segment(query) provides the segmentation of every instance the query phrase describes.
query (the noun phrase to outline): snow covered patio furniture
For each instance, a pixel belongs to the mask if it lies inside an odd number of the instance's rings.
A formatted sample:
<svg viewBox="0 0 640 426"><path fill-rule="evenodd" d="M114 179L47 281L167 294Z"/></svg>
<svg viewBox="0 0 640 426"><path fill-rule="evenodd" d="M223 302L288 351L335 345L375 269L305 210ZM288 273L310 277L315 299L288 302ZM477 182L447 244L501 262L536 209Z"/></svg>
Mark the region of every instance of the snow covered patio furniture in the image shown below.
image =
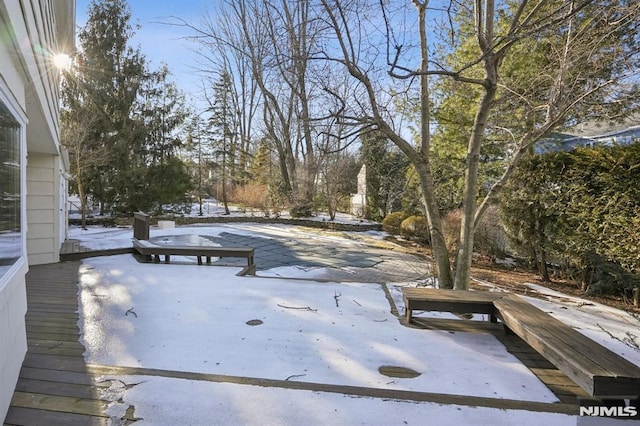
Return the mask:
<svg viewBox="0 0 640 426"><path fill-rule="evenodd" d="M247 259L247 267L240 272L239 275L255 274L254 249L249 247L224 247L202 246L182 246L168 245L160 246L145 240L140 240L134 239L133 243L135 251L142 256L145 261L151 261L152 257L154 263L160 263L160 256L164 256L164 263L170 263L170 255L183 256L196 256L198 265L203 265L202 257L206 257L206 263L211 264L212 257L239 257Z"/></svg>
<svg viewBox="0 0 640 426"><path fill-rule="evenodd" d="M499 292L463 291L426 288L403 288L403 294L406 310L405 320L410 324L414 310L462 313L482 313L490 315L491 321L498 317L508 333L514 333L570 378L592 397L603 400L630 399L637 406L640 402L640 368L632 363L531 304L516 294Z"/></svg>
<svg viewBox="0 0 640 426"><path fill-rule="evenodd" d="M134 230L133 247L138 259L144 262L149 262L160 263L160 256L164 256L164 263L169 264L171 255L180 256L196 256L198 265L203 265L202 257L206 257L206 263L211 265L212 257L224 258L225 257L238 257L247 259L247 266L237 275L255 275L256 269L254 259L254 248L250 247L222 247L198 245L159 245L149 241L150 231L149 232L150 217L142 213L134 213Z"/></svg>

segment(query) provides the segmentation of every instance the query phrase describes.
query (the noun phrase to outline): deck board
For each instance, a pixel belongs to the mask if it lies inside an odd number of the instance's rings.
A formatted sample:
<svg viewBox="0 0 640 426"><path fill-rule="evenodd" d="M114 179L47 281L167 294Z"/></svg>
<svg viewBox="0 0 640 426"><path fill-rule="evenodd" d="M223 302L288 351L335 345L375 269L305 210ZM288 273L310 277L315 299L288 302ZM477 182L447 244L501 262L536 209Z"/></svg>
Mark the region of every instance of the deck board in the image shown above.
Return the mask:
<svg viewBox="0 0 640 426"><path fill-rule="evenodd" d="M107 403L100 397L100 388L104 386L96 383L95 375L88 371L83 355L85 349L79 341L78 316L78 273L80 262L75 261L48 265L32 266L26 276L28 310L26 316L26 323L28 350L7 416L4 421L4 425L106 425L109 417L104 413Z"/></svg>
<svg viewBox="0 0 640 426"><path fill-rule="evenodd" d="M43 416L43 410L16 406L17 407L11 407L10 418L11 423L4 423L8 425L50 426L106 426L108 421L107 418L80 414L52 411L47 412L46 416ZM9 414L6 419L9 420Z"/></svg>
<svg viewBox="0 0 640 426"><path fill-rule="evenodd" d="M618 355L567 325L517 296L509 296L495 302L501 320L513 331L582 387L592 396L598 398L637 398L640 385L640 368L624 358Z"/></svg>
<svg viewBox="0 0 640 426"><path fill-rule="evenodd" d="M22 367L12 403L3 424L8 425L106 425L109 420L104 411L107 402L101 396L101 392L109 383L97 383L97 376L106 372L118 372L116 367L104 367L102 371L94 366L87 366L83 358L84 348L79 341L77 293L79 261L32 267L27 275L28 312L26 316L28 352ZM568 405L558 404L540 404L523 401L506 401L457 395L443 395L427 393L411 393L415 398L443 403L470 404L506 408L545 411L566 410L573 414L576 394L564 377L540 359L530 361L529 367L541 377L548 377L545 383L558 394L566 394L561 400ZM497 325L488 323L465 325L459 322L453 326L455 331L480 332L493 332ZM515 337L496 333L511 353L518 353L523 342L514 345ZM358 389L358 392L372 392L370 396L385 397L385 392L400 398L402 394L374 389ZM325 391L326 385L309 383L309 390ZM130 423L136 420L129 409L124 419ZM354 391L350 387L337 387L346 394ZM247 378L247 383L261 382L261 379ZM152 371L147 374L158 375L163 372ZM523 348L523 360L527 356ZM286 382L286 386L292 386L292 382ZM418 319L416 327L422 326Z"/></svg>

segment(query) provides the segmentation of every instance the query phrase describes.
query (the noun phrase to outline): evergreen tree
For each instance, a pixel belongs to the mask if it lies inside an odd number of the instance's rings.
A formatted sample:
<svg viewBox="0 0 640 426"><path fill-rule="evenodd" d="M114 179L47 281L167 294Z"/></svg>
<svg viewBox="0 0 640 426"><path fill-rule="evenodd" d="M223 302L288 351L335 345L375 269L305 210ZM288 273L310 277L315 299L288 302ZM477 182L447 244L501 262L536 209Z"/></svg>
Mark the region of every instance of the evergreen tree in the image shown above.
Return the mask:
<svg viewBox="0 0 640 426"><path fill-rule="evenodd" d="M581 148L571 151L527 156L514 174L513 179L505 188L501 201L501 216L513 248L537 264L541 275L546 281L550 278L545 266L550 261L563 263L573 267L586 268L591 259L598 257L617 264L632 273L640 273L640 237L637 232L631 232L640 226L640 190L636 184L640 176L640 141L628 146Z"/></svg>
<svg viewBox="0 0 640 426"><path fill-rule="evenodd" d="M230 214L228 203L227 188L230 184L233 188L239 181L236 171L236 161L238 157L238 146L237 117L232 88L232 78L224 69L213 85L213 97L209 100L210 123L212 131L213 143L215 147L213 152L215 156L222 190L222 199L226 214Z"/></svg>
<svg viewBox="0 0 640 426"><path fill-rule="evenodd" d="M186 191L193 189L185 166L176 154L182 143L178 133L185 121L187 115L184 105L184 97L173 82L169 80L170 72L164 64L160 69L147 75L140 92L139 100L135 117L143 124L145 133L145 140L144 158L146 176L144 180L144 190L137 194L140 205L145 205L145 210L154 206L158 214L162 213L163 205L172 204L184 204L186 200Z"/></svg>
<svg viewBox="0 0 640 426"><path fill-rule="evenodd" d="M61 114L63 130L63 143L69 146L72 161L72 171L76 176L75 187L84 205L89 195L100 204L102 214L107 207L113 214L130 214L135 211L149 211L154 208L160 214L163 204L182 203L190 186L186 169L175 156L180 141L177 132L185 118L182 95L168 78L169 72L165 65L155 72L148 72L142 52L128 45L134 33L130 23L131 16L126 0L94 0L89 4L87 25L79 31L80 49L76 67L66 73L63 88L63 110Z"/></svg>
<svg viewBox="0 0 640 426"><path fill-rule="evenodd" d="M140 51L128 46L133 33L130 21L131 16L126 0L94 0L89 4L87 24L78 33L81 50L77 57L77 66L66 74L66 81L63 87L63 107L66 111L61 117L92 117L91 129L87 129L82 141L69 144L72 156L79 158L72 168L73 174L80 175L78 167L82 167L82 184L86 193L91 195L100 205L103 214L106 206L114 209L130 198L134 188L140 184L139 168L143 165L140 161L140 154L144 149L144 138L139 137L145 131L130 117L144 76L144 58ZM101 162L91 161L95 153L100 153Z"/></svg>
<svg viewBox="0 0 640 426"><path fill-rule="evenodd" d="M407 182L406 175L410 162L405 156L396 150L390 149L391 142L379 132L371 131L361 134L361 159L366 166L367 174L366 178L367 208L365 214L366 219L381 220L388 214L402 209L402 198Z"/></svg>
<svg viewBox="0 0 640 426"><path fill-rule="evenodd" d="M253 155L249 170L249 179L254 183L264 185L268 185L272 179L273 169L274 168L273 161L271 154L271 148L266 139L260 139L256 153Z"/></svg>
<svg viewBox="0 0 640 426"><path fill-rule="evenodd" d="M561 233L559 218L561 213L559 209L561 203L558 183L560 164L551 157L530 154L524 158L512 179L505 188L501 198L500 207L502 222L511 243L511 248L536 266L542 279L546 282L551 281L547 266L550 259L558 253L558 245L556 241L561 237Z"/></svg>

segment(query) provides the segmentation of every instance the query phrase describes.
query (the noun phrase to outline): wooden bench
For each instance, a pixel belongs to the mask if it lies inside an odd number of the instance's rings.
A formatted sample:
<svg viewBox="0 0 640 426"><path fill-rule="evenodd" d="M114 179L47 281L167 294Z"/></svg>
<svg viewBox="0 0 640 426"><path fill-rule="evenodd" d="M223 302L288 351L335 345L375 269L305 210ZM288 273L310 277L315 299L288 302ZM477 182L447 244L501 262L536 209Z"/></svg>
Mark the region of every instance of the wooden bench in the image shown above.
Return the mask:
<svg viewBox="0 0 640 426"><path fill-rule="evenodd" d="M498 316L506 328L517 335L585 390L590 395L599 399L627 399L638 400L640 396L640 367L632 363L531 304L517 295L510 294L494 302Z"/></svg>
<svg viewBox="0 0 640 426"><path fill-rule="evenodd" d="M405 321L410 324L414 310L444 312L450 312L460 314L474 313L489 314L491 322L497 322L496 311L493 303L497 298L502 297L503 293L497 292L464 292L464 298L460 291L428 288L405 287L403 290L403 297L405 309Z"/></svg>
<svg viewBox="0 0 640 426"><path fill-rule="evenodd" d="M163 246L150 243L145 240L141 240L133 239L134 249L148 261L152 260L156 263L160 263L160 256L164 256L164 263L170 263L170 255L185 256L196 256L198 265L203 265L202 257L206 257L206 263L211 264L211 257L238 257L247 259L247 267L237 275L255 274L254 249L249 247L230 247L196 246L181 246L169 245Z"/></svg>
<svg viewBox="0 0 640 426"><path fill-rule="evenodd" d="M493 318L498 317L507 331L516 334L593 397L599 399L631 399L637 404L640 399L640 367L632 363L534 306L519 296L510 293L462 291L422 288L403 288L403 297L407 311L405 318L407 322L411 321L413 309L465 313L487 313Z"/></svg>

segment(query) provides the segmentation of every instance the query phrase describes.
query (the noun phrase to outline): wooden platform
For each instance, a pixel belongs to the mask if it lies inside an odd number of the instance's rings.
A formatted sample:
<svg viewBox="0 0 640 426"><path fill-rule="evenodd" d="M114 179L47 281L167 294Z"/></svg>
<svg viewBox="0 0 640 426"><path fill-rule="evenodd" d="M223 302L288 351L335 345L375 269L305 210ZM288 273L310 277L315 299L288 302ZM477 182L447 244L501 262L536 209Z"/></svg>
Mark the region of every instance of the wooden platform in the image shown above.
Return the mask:
<svg viewBox="0 0 640 426"><path fill-rule="evenodd" d="M562 403L578 405L580 399L589 399L590 397L583 389L529 345L515 334L508 334L504 332L503 325L486 321L478 321L458 319L426 318L414 317L410 325L411 327L429 330L438 330L447 331L452 334L459 333L486 333L491 334L504 345L505 349L514 356L546 385Z"/></svg>
<svg viewBox="0 0 640 426"><path fill-rule="evenodd" d="M460 313L488 313L493 323L499 317L507 332L515 334L580 386L591 397L604 400L631 399L636 405L640 399L640 368L627 360L534 306L519 296L510 293L461 291L425 288L403 288L403 297L406 308L405 322L410 323L413 318L412 311L416 309Z"/></svg>
<svg viewBox="0 0 640 426"><path fill-rule="evenodd" d="M494 301L504 296L504 293L498 292L466 292L462 299L460 292L428 288L405 287L403 290L403 296L405 307L405 319L407 323L411 322L413 310L448 312L463 314L472 313L489 314L491 322L496 322Z"/></svg>
<svg viewBox="0 0 640 426"><path fill-rule="evenodd" d="M508 329L519 336L537 351L563 371L593 397L607 399L630 399L636 402L640 399L640 368L579 332L515 295L510 295L494 302L499 317Z"/></svg>
<svg viewBox="0 0 640 426"><path fill-rule="evenodd" d="M67 262L56 264L31 267L27 275L27 290L28 308L26 319L28 350L7 416L4 421L4 425L106 425L109 417L103 413L108 403L100 398L100 389L108 384L97 384L94 375L88 372L83 356L84 348L79 342L77 290L79 262Z"/></svg>
<svg viewBox="0 0 640 426"><path fill-rule="evenodd" d="M29 348L8 414L3 425L107 425L110 419L104 412L108 402L100 393L111 383L98 382L98 377L105 375L141 375L200 380L322 392L330 392L359 397L431 402L471 407L483 406L504 409L562 413L576 415L575 394L561 379L569 380L556 370L524 343L520 342L522 347L512 344L518 337L503 333L499 325L486 322L473 324L499 330L507 349L523 359L530 355L535 357L526 364L550 387L558 383L552 390L558 395L560 389L567 394L562 403L544 403L493 398L406 391L390 389L371 388L246 377L227 376L159 370L93 365L86 365L83 356L84 348L79 342L77 293L78 289L78 269L81 262L67 262L58 264L31 267L27 277L28 310L26 318ZM123 424L132 424L137 420L134 407L129 406L123 419L116 419Z"/></svg>

